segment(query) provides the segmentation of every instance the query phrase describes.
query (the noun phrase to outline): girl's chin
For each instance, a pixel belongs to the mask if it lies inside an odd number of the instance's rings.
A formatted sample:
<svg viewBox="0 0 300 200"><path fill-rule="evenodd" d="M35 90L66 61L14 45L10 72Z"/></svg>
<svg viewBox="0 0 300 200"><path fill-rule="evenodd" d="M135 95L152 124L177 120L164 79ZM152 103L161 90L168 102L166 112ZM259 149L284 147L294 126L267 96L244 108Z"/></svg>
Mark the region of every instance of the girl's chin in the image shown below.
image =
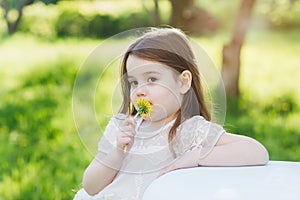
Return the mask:
<svg viewBox="0 0 300 200"><path fill-rule="evenodd" d="M150 116L142 119L148 122L155 123L169 123L167 122L174 120L172 119L171 118L166 116L167 117L159 116L152 115Z"/></svg>

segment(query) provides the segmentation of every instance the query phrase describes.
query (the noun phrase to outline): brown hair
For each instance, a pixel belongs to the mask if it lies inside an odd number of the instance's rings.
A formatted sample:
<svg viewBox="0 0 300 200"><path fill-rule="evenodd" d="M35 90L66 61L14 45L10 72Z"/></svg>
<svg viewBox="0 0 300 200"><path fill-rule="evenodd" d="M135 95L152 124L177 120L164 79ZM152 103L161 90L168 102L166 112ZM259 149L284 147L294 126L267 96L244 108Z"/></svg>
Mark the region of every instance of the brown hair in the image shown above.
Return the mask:
<svg viewBox="0 0 300 200"><path fill-rule="evenodd" d="M178 111L176 120L170 130L169 135L169 143L176 134L177 127L185 120L197 115L202 115L207 121L212 119L205 101L203 89L201 83L200 74L192 51L187 38L184 33L183 33L177 29L171 28L158 28L151 31L135 41L127 50L123 58L121 65L121 81L123 96L123 102L119 111L122 113L133 115L137 112L130 101L130 87L127 80L127 74L126 63L129 55L134 55L144 59L159 62L168 66L180 73L181 73L185 70L189 70L192 75L191 89L187 92L184 95L181 107Z"/></svg>

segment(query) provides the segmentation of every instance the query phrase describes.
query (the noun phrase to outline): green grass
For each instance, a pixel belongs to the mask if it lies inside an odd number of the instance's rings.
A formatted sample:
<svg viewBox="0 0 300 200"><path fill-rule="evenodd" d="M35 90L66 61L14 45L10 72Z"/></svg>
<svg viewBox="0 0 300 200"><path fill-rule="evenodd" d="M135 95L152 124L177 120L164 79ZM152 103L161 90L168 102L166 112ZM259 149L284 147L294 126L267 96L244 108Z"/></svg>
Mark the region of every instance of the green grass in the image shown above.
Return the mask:
<svg viewBox="0 0 300 200"><path fill-rule="evenodd" d="M74 190L79 189L83 172L91 160L92 155L96 150L97 141L101 133L89 132L82 141L79 137L72 117L72 89L78 70L88 56L102 40L82 40L75 39L46 41L27 35L18 34L10 38L3 39L0 43L0 154L0 174L0 199L71 199L74 194ZM274 32L250 31L242 53L241 84L242 97L238 100L229 100L225 127L229 132L248 135L255 138L264 144L269 151L271 160L281 160L300 161L300 129L298 123L300 119L299 88L297 84L300 79L299 66L300 40L299 31L289 32ZM108 67L101 79L101 84L97 82L95 97L96 124L104 129L111 113L116 111L120 101L113 102L118 98L111 94L117 81L117 67ZM224 35L213 35L199 38L195 38L211 56L214 63L220 68L220 55L222 46L226 39ZM82 77L91 80L97 76L97 71L104 61L100 61L92 70L85 72ZM82 142L91 142L87 149ZM111 66L116 66L119 61L115 61Z"/></svg>
<svg viewBox="0 0 300 200"><path fill-rule="evenodd" d="M91 158L88 152L84 150L73 123L71 105L71 98L74 79L78 68L97 43L88 40L84 41L71 40L63 41L41 41L29 36L17 35L2 42L0 49L1 58L0 62L1 69L0 136L1 148L0 146L1 157L0 199L70 199L75 193L71 190L79 188L83 171Z"/></svg>

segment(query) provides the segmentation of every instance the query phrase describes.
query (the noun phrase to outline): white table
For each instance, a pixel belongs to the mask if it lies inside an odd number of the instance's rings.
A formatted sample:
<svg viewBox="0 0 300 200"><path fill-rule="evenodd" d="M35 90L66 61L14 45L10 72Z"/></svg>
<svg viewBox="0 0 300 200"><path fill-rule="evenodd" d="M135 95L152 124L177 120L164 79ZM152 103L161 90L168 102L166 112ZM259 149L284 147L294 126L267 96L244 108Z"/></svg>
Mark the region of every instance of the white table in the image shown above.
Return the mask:
<svg viewBox="0 0 300 200"><path fill-rule="evenodd" d="M155 180L146 190L144 195L143 200L226 200L296 200L300 200L300 162L275 161L271 161L265 166L243 167L201 167L177 170L164 175Z"/></svg>

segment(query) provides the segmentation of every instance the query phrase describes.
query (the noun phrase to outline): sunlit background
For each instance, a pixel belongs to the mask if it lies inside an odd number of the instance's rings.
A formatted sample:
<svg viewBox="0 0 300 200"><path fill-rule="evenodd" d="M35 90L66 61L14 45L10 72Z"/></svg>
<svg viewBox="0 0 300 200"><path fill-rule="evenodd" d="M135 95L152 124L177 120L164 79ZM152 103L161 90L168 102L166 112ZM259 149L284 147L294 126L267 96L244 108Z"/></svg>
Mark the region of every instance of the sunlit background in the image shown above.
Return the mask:
<svg viewBox="0 0 300 200"><path fill-rule="evenodd" d="M224 66L222 52L224 45L232 44L235 38L234 29L242 23L236 20L242 3L254 3L253 8L243 7L251 11L250 19L244 39L241 44L239 80L238 85L239 93L228 93L226 117L224 127L229 132L251 136L264 144L269 151L271 160L300 161L300 86L300 58L300 0L266 0L262 1L244 0L118 0L61 1L55 0L0 0L0 164L0 199L71 199L81 186L82 174L93 157L82 143L78 135L72 115L72 94L75 77L80 67L93 50L107 38L123 31L135 28L162 25L170 25L181 28L195 41L204 48L211 57L217 68L221 71ZM113 73L109 71L103 76L104 86L99 86L96 105L99 127L104 128L112 113L111 99L107 98L112 89L110 81ZM101 137L101 133L89 133L97 138Z"/></svg>

